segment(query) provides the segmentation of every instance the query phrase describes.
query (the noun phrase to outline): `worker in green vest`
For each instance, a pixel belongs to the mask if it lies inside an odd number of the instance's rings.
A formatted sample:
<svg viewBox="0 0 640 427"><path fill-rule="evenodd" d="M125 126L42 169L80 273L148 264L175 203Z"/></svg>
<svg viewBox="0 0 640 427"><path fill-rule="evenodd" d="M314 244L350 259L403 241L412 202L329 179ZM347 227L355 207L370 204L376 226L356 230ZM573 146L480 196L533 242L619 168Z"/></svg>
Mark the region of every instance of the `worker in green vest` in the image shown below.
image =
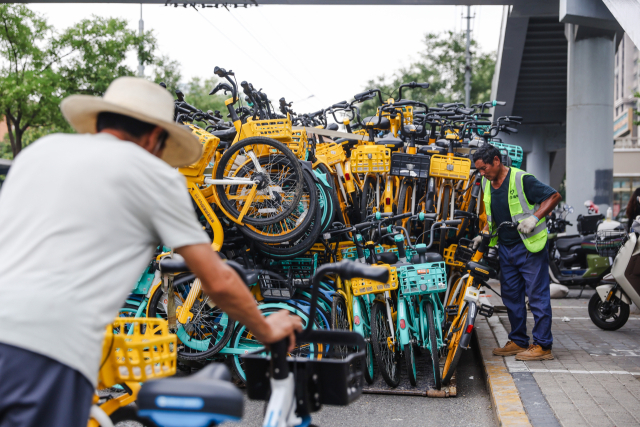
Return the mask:
<svg viewBox="0 0 640 427"><path fill-rule="evenodd" d="M494 231L498 225L506 221L518 224L516 228L502 228L498 237L492 240L490 247L499 244L501 295L506 307L511 328L508 341L503 347L492 350L494 355L503 356L515 355L517 360L545 360L554 359L551 351L553 340L551 331L552 319L549 284L549 263L547 245L547 232L545 218L559 202L561 197L557 191L537 180L533 175L513 167L503 165L500 150L489 144L485 144L474 153L473 158L476 168L482 176L483 200L487 217L487 224L483 232ZM534 318L534 325L532 330L533 340L532 344L527 333L527 310L525 302L525 294L529 299L529 306ZM478 246L481 240L480 235L474 239L474 248Z"/></svg>

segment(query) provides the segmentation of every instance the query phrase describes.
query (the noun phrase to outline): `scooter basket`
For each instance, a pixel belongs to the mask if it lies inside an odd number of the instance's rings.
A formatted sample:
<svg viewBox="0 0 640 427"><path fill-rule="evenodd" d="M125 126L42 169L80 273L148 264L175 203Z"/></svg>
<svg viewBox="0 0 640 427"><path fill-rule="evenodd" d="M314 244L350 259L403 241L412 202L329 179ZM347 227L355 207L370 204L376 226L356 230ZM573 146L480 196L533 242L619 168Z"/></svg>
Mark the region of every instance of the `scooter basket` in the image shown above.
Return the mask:
<svg viewBox="0 0 640 427"><path fill-rule="evenodd" d="M627 232L619 230L602 230L597 232L595 242L596 250L601 257L615 257L620 249L627 241L629 237Z"/></svg>
<svg viewBox="0 0 640 427"><path fill-rule="evenodd" d="M393 153L391 156L391 169L390 174L396 176L423 178L429 178L430 162L430 156L413 154Z"/></svg>
<svg viewBox="0 0 640 427"><path fill-rule="evenodd" d="M446 266L444 262L436 262L432 263L428 263L409 265L397 266L398 280L400 284L400 290L403 295L419 295L445 291L447 287Z"/></svg>
<svg viewBox="0 0 640 427"><path fill-rule="evenodd" d="M291 299L294 293L293 280L289 278L278 277L267 272L260 274L259 281L260 291L264 299L280 300L282 301Z"/></svg>
<svg viewBox="0 0 640 427"><path fill-rule="evenodd" d="M344 406L348 405L354 401L363 393L364 379L362 368L365 364L365 353L362 348L360 351L350 353L344 358L333 358L331 350L320 359L311 359L300 357L288 357L289 370L295 374L298 404L297 414L315 412L321 409L322 404ZM253 400L268 400L271 393L270 374L270 356L265 355L263 349L242 356L245 366L247 393L248 397Z"/></svg>
<svg viewBox="0 0 640 427"><path fill-rule="evenodd" d="M316 253L307 258L296 258L289 260L275 261L271 261L269 269L279 274L292 280L293 287L308 287L312 284L310 278L314 275L317 268L318 260L318 254Z"/></svg>

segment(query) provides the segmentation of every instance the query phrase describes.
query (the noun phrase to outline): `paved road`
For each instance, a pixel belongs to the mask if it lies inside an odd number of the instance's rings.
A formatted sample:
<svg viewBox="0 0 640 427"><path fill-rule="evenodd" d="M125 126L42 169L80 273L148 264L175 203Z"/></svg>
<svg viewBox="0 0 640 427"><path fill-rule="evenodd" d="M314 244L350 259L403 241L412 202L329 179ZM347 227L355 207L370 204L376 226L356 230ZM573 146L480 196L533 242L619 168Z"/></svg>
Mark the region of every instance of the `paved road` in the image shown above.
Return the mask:
<svg viewBox="0 0 640 427"><path fill-rule="evenodd" d="M528 389L541 394L558 421L554 425L573 426L640 426L640 312L634 305L628 323L618 331L604 331L596 327L590 320L587 308L588 300L595 291L589 290L580 298L571 298L552 300L553 316L552 332L554 336L553 352L556 360L532 362L517 362L513 356L504 359L514 379L519 376L528 377L534 380ZM499 326L492 328L501 345L507 340L506 334L511 328L505 313L499 313ZM536 423L536 408L529 415L533 425L552 425L546 422ZM533 327L533 318L529 312L527 323L528 331ZM500 301L497 296L492 295L494 304ZM577 292L572 290L570 296L577 296ZM526 407L527 396L522 396Z"/></svg>
<svg viewBox="0 0 640 427"><path fill-rule="evenodd" d="M484 383L479 357L471 349L462 359L457 374L458 397L452 398L436 398L365 394L358 401L347 407L334 407L326 406L319 412L313 415L313 424L324 427L344 426L391 427L396 426L407 427L431 425L462 426L496 426L489 396ZM245 415L242 423L233 425L244 426L261 426L264 403L246 400Z"/></svg>

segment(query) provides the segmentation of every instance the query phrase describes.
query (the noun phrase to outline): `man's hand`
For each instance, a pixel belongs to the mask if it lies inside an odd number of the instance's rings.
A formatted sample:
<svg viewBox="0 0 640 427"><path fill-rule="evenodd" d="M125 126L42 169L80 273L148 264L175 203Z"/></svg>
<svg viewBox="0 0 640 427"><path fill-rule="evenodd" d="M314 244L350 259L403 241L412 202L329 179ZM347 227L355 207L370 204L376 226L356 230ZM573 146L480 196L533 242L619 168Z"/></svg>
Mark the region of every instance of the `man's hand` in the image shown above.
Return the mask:
<svg viewBox="0 0 640 427"><path fill-rule="evenodd" d="M539 220L538 218L532 215L524 220L518 225L517 229L520 233L527 234L531 233L534 229L536 225Z"/></svg>
<svg viewBox="0 0 640 427"><path fill-rule="evenodd" d="M265 318L267 326L261 334L256 334L257 339L265 344L271 344L279 341L289 336L289 346L288 351L291 352L295 346L295 332L302 332L302 322L299 316L293 315L288 310L281 310L271 315L270 315Z"/></svg>
<svg viewBox="0 0 640 427"><path fill-rule="evenodd" d="M478 249L477 248L480 244L482 240L482 236L479 235L472 239L472 249L474 250Z"/></svg>

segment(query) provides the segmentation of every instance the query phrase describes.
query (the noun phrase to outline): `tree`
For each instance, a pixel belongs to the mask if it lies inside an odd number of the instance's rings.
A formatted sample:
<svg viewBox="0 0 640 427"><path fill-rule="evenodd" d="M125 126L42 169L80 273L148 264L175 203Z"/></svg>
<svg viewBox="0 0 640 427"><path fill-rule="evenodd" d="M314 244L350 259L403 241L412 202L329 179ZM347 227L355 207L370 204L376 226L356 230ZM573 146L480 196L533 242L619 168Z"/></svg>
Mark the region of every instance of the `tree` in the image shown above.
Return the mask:
<svg viewBox="0 0 640 427"><path fill-rule="evenodd" d="M127 52L136 51L144 64L151 64L156 41L151 32L138 37L135 30L127 28L127 21L111 18L93 17L82 21L60 33L55 31L42 16L19 4L0 4L0 113L7 118L8 137L13 157L17 155L25 145L25 132L41 128L57 130L69 130L59 111L59 102L69 94L101 95L116 77L134 75L134 71L125 64Z"/></svg>
<svg viewBox="0 0 640 427"><path fill-rule="evenodd" d="M403 89L403 98L424 102L428 105L434 105L439 102L464 102L466 33L458 33L447 31L439 34L431 33L426 34L424 39L425 47L424 51L420 53L420 60L398 70L391 77L381 76L368 82L366 89L379 88L383 93L383 101L390 97L397 97L397 89L402 83L417 82L429 82L431 87L427 90L415 89L417 90ZM477 41L471 40L471 47L472 89L470 97L472 104L489 100L491 89L491 83L495 67L495 54L476 52L478 48ZM377 99L365 102L361 108L363 116L374 115L379 104Z"/></svg>
<svg viewBox="0 0 640 427"><path fill-rule="evenodd" d="M182 79L182 75L180 69L180 64L177 60L172 60L166 55L155 57L154 62L154 68L152 74L152 79L156 84L164 83L169 91L173 91L178 88L179 84Z"/></svg>

